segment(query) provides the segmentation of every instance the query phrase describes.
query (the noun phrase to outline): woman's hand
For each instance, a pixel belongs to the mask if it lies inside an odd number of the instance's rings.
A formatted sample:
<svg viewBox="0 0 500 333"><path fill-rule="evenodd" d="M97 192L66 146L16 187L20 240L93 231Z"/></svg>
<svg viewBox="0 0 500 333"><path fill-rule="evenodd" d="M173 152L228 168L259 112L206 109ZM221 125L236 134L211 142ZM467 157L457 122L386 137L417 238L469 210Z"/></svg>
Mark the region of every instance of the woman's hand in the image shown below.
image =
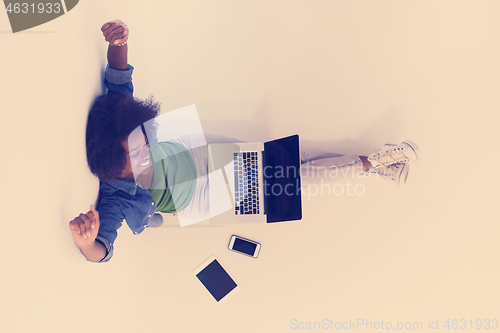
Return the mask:
<svg viewBox="0 0 500 333"><path fill-rule="evenodd" d="M85 214L81 214L73 219L69 224L72 235L75 241L80 248L88 248L93 246L100 226L99 215L98 211L91 204L90 211Z"/></svg>
<svg viewBox="0 0 500 333"><path fill-rule="evenodd" d="M110 43L111 46L121 46L127 43L129 34L129 30L127 26L123 21L119 20L114 20L104 24L101 28L106 41Z"/></svg>

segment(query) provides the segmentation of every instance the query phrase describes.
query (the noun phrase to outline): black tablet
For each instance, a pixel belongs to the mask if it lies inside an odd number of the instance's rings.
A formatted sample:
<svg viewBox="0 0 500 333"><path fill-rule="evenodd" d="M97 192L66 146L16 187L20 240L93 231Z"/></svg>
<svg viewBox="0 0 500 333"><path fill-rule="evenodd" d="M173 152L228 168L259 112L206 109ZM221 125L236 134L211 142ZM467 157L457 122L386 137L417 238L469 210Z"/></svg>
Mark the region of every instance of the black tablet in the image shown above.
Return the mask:
<svg viewBox="0 0 500 333"><path fill-rule="evenodd" d="M206 289L218 303L219 303L226 299L233 294L239 289L239 286L215 256L212 256L208 259L193 272Z"/></svg>

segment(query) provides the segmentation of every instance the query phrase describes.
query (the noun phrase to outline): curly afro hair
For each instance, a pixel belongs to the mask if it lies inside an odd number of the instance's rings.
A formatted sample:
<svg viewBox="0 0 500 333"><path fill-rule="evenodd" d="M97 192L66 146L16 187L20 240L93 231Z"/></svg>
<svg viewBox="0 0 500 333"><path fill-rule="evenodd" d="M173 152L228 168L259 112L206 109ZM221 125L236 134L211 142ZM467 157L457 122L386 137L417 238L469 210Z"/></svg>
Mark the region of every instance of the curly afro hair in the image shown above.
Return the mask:
<svg viewBox="0 0 500 333"><path fill-rule="evenodd" d="M126 151L122 145L122 141L128 138L129 134L135 129L140 126L145 134L144 123L158 116L160 109L160 104L153 101L152 97L145 100L139 100L132 97L116 94L110 95L101 95L96 98L91 108L88 116L86 132L86 141L87 159L91 172L101 180L109 180L118 179L126 165ZM156 126L155 122L148 122L153 128ZM151 129L147 129L149 134Z"/></svg>

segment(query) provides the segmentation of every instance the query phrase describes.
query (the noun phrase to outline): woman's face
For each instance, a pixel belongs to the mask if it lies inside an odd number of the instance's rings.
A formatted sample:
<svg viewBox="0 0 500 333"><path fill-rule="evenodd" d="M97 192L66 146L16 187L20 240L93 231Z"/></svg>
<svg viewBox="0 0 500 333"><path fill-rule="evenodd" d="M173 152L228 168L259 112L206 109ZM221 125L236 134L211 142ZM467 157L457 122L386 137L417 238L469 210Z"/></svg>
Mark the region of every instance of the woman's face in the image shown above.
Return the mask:
<svg viewBox="0 0 500 333"><path fill-rule="evenodd" d="M139 127L130 134L127 140L122 141L123 146L127 152L127 162L125 168L122 173L121 178L128 179L132 179L136 180L138 175L142 173L149 168L152 164L150 158L149 150L149 146L143 133Z"/></svg>

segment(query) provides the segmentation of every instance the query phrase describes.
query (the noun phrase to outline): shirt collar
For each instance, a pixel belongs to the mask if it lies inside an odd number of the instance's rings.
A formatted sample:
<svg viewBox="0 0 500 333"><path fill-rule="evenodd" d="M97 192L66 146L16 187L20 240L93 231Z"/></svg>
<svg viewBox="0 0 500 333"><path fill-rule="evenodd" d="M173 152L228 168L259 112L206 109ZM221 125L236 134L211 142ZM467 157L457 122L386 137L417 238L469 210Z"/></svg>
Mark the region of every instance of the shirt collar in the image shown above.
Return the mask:
<svg viewBox="0 0 500 333"><path fill-rule="evenodd" d="M102 181L105 183L113 187L124 191L132 195L135 195L138 186L136 182L131 181L127 180L122 180L118 179L116 180L110 180Z"/></svg>

